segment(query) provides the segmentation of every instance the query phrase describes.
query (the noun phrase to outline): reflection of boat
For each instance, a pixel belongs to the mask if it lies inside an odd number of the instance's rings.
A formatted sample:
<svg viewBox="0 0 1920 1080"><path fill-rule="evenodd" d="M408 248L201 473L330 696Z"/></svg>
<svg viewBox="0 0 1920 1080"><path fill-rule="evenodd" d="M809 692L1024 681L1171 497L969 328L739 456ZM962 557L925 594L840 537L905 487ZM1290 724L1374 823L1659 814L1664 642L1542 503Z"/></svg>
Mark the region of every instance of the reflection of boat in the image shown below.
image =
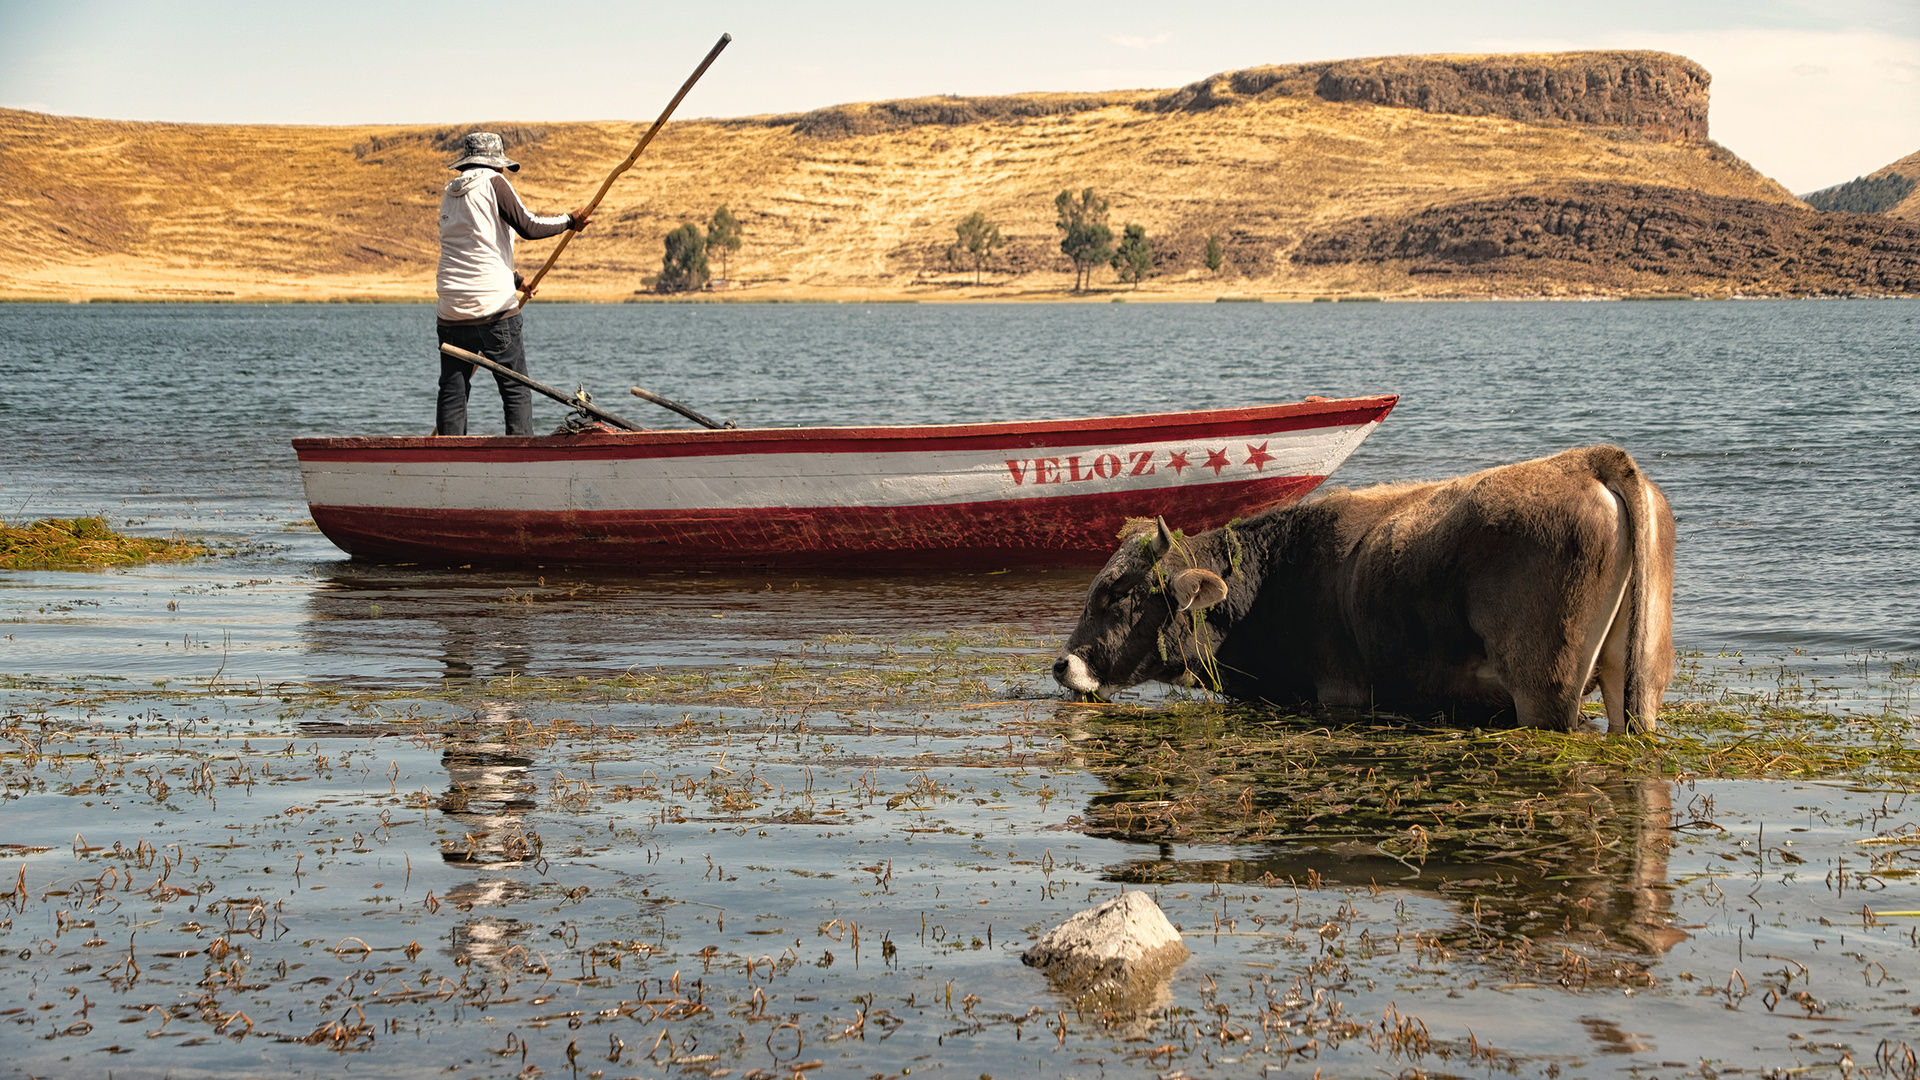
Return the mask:
<svg viewBox="0 0 1920 1080"><path fill-rule="evenodd" d="M1296 500L1324 480L1376 426L1398 399L1384 396L1231 409L1034 422L895 427L588 432L544 437L307 438L294 440L314 521L333 542L356 557L471 562L544 561L650 567L696 564L931 567L1085 564L1105 561L1124 518L1162 514L1175 526L1195 531Z"/></svg>

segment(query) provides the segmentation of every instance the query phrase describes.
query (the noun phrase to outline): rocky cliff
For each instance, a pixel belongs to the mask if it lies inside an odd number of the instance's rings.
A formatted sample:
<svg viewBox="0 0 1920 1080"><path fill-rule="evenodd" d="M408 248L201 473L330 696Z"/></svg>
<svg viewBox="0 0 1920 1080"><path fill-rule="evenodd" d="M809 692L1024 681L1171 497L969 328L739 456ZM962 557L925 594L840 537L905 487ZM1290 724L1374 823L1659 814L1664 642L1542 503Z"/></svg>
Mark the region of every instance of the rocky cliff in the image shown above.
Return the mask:
<svg viewBox="0 0 1920 1080"><path fill-rule="evenodd" d="M1558 189L1441 205L1408 215L1366 216L1308 236L1292 258L1305 266L1362 265L1494 291L1544 280L1628 292L1790 292L1835 295L1920 292L1920 225L1875 214L1821 213L1798 207L1654 186L1586 183Z"/></svg>
<svg viewBox="0 0 1920 1080"><path fill-rule="evenodd" d="M1588 51L1582 52L1488 56L1401 56L1253 68L1215 75L1153 100L1148 107L1161 111L1199 111L1284 96L1314 96L1329 102L1360 102L1439 113L1533 121L1560 121L1635 129L1670 138L1707 139L1710 74L1683 56L1651 51Z"/></svg>
<svg viewBox="0 0 1920 1080"><path fill-rule="evenodd" d="M1678 55L1648 51L1586 51L1582 52L1481 56L1400 56L1258 67L1221 73L1172 92L1131 91L1015 95L991 97L948 96L832 106L810 112L744 118L732 123L791 127L796 133L817 138L840 138L896 132L924 126L951 126L1072 114L1123 105L1145 112L1198 112L1288 97L1311 97L1330 102L1354 102L1456 115L1496 117L1533 122L1558 121L1634 129L1670 138L1707 139L1710 74L1697 64Z"/></svg>

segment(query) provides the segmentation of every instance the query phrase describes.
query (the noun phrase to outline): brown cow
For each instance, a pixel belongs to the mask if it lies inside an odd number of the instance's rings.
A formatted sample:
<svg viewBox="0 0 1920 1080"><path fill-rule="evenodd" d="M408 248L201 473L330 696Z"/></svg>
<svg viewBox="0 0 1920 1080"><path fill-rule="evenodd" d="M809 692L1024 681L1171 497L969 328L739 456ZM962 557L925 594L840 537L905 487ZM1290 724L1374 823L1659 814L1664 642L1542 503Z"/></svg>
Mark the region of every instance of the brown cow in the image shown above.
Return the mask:
<svg viewBox="0 0 1920 1080"><path fill-rule="evenodd" d="M1598 685L1612 732L1652 730L1672 670L1671 611L1674 522L1664 495L1621 448L1598 445L1442 481L1342 490L1182 540L1161 521L1130 523L1120 548L1093 582L1081 620L1053 671L1061 684L1084 695L1155 680L1212 688L1243 700L1305 701L1570 730L1581 724L1580 701Z"/></svg>

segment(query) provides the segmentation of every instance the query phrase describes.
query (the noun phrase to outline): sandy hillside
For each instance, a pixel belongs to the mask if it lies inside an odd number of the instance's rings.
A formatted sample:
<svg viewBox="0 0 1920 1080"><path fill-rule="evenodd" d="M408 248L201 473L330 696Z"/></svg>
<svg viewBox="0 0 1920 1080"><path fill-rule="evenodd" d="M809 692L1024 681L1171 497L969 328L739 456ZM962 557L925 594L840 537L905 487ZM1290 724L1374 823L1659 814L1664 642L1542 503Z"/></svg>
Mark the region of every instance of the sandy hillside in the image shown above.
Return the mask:
<svg viewBox="0 0 1920 1080"><path fill-rule="evenodd" d="M612 301L635 296L659 269L663 234L726 203L746 228L730 274L740 298L1065 298L1073 273L1058 249L1052 202L1059 190L1093 187L1112 201L1111 225L1144 224L1158 261L1138 298L1207 299L1229 292L1302 297L1360 290L1399 295L1541 294L1679 289L1920 289L1920 230L1900 222L1891 240L1865 225L1831 225L1893 261L1864 278L1837 263L1812 285L1795 278L1796 252L1649 262L1638 270L1607 252L1649 243L1648 231L1717 245L1713 225L1665 230L1660 215L1737 212L1769 218L1764 245L1793 244L1803 208L1784 190L1705 137L1707 73L1681 58L1655 53L1582 53L1534 56L1390 58L1230 72L1180 90L871 103L790 116L673 123L610 195L595 226L571 246L541 298ZM505 131L523 168L514 182L535 210L560 211L584 201L644 130L644 122L485 121L425 127L218 126L111 122L0 110L1 296L31 299L308 299L429 298L436 250L435 209L453 139L473 126ZM1422 255L1385 235L1396 223L1430 236L1435 212L1499 203L1505 210L1467 215L1462 228L1494 229L1445 273L1420 272L1419 259L1448 261L1446 236ZM977 209L999 224L1008 242L982 288L944 261L956 220ZM1567 191L1627 223L1624 239L1583 240L1564 212ZM1549 210L1568 243L1528 253L1510 247ZM1201 264L1207 235L1223 237L1228 264L1215 274ZM545 258L546 242L523 247L523 267ZM1113 272L1101 269L1095 284L1115 290Z"/></svg>

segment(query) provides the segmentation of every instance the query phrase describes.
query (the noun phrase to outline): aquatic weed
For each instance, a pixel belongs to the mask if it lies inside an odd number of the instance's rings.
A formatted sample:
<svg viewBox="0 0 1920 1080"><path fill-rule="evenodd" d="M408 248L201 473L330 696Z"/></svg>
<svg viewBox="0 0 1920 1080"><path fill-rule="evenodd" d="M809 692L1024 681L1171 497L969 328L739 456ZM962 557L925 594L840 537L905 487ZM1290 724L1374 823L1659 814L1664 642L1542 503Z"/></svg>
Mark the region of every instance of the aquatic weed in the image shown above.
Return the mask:
<svg viewBox="0 0 1920 1080"><path fill-rule="evenodd" d="M65 567L114 566L153 562L182 561L211 553L207 544L175 535L165 539L134 537L114 531L103 516L66 519L44 519L20 526L0 521L0 569L17 570Z"/></svg>

